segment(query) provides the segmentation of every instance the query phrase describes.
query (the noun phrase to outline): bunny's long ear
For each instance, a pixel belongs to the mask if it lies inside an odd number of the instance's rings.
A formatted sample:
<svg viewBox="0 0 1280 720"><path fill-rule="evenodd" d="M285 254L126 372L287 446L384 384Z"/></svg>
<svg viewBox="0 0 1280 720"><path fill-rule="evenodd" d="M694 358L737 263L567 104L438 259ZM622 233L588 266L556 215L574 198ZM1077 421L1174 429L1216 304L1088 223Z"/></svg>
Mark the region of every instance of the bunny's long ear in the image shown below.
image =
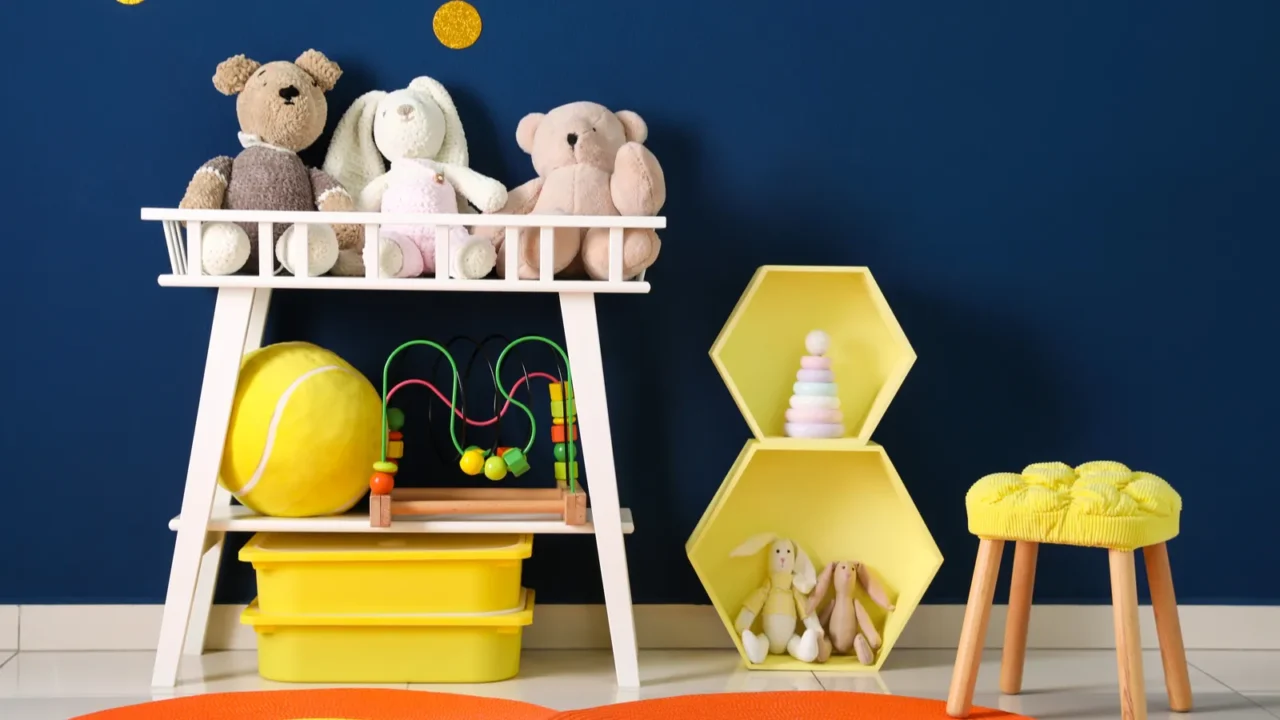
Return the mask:
<svg viewBox="0 0 1280 720"><path fill-rule="evenodd" d="M774 541L777 536L773 533L767 533L754 536L750 538L733 550L730 554L731 557L744 557L754 555Z"/></svg>
<svg viewBox="0 0 1280 720"><path fill-rule="evenodd" d="M796 553L796 558L793 581L793 586L803 594L812 592L817 583L816 570L806 553L797 544L793 542Z"/></svg>
<svg viewBox="0 0 1280 720"><path fill-rule="evenodd" d="M328 149L323 169L355 199L367 184L387 171L383 158L374 141L373 128L379 101L388 94L381 91L371 91L357 98L338 123Z"/></svg>
<svg viewBox="0 0 1280 720"><path fill-rule="evenodd" d="M410 89L427 94L435 101L444 115L446 127L444 140L435 158L437 162L469 167L469 158L467 144L461 120L453 100L442 84L430 77L423 76L414 79L409 85Z"/></svg>

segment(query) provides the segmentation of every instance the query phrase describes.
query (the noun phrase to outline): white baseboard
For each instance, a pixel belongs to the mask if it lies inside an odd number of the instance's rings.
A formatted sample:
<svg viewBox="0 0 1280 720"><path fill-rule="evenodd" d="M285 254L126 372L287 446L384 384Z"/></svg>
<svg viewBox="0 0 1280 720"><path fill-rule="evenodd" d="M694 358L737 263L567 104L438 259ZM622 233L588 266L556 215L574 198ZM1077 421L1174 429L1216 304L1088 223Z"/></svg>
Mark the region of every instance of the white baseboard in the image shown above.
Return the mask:
<svg viewBox="0 0 1280 720"><path fill-rule="evenodd" d="M19 646L19 607L15 605L0 605L0 651L10 651L17 650Z"/></svg>
<svg viewBox="0 0 1280 720"><path fill-rule="evenodd" d="M55 651L153 650L158 638L162 607L158 605L30 605L0 607L0 650ZM1280 649L1280 606L1181 606L1178 610L1187 649ZM642 649L729 649L733 646L713 607L694 605L640 605L635 607L638 642ZM1111 606L1104 605L1040 605L1033 608L1027 646L1038 649L1114 649ZM529 649L605 649L609 647L608 623L603 605L541 605L535 612L535 624L526 631L523 646ZM965 608L961 605L927 605L919 607L896 646L900 648L954 648L959 634ZM207 646L211 649L255 649L254 631L238 622L243 605L218 605L213 609ZM1001 646L1007 606L994 606L986 646ZM1154 618L1149 605L1140 608L1141 630L1144 647L1157 648Z"/></svg>

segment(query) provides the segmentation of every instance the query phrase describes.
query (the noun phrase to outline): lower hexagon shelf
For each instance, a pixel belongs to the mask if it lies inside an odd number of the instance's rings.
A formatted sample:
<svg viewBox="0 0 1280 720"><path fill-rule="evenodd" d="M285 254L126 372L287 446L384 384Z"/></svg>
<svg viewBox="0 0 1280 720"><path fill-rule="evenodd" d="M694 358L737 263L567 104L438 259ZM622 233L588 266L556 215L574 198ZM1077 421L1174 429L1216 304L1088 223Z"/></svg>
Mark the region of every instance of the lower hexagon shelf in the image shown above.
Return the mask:
<svg viewBox="0 0 1280 720"><path fill-rule="evenodd" d="M853 656L834 656L825 664L799 662L787 655L770 655L763 664L747 664L752 669L827 671L874 671L883 665L941 565L943 557L884 449L880 445L827 440L773 442L752 440L747 443L686 545L688 557L745 662L746 656L734 622L743 601L766 580L767 571L764 551L749 557L730 557L733 550L752 536L768 532L794 541L810 556L819 573L827 563L845 561L864 562L880 580L896 609L887 613L866 598L864 589L856 591L884 640L873 665L862 665Z"/></svg>

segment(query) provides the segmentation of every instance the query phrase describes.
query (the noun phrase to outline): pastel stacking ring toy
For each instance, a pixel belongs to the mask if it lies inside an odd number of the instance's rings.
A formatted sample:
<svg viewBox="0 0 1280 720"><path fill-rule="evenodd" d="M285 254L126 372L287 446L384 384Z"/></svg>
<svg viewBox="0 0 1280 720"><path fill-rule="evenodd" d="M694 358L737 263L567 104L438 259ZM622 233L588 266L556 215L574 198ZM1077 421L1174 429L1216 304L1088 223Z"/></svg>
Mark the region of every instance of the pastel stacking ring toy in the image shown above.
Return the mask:
<svg viewBox="0 0 1280 720"><path fill-rule="evenodd" d="M785 435L795 438L841 438L845 432L837 386L829 357L825 357L831 341L824 331L816 330L806 335L805 346L809 354L801 358L800 368L797 372L789 407L786 412Z"/></svg>

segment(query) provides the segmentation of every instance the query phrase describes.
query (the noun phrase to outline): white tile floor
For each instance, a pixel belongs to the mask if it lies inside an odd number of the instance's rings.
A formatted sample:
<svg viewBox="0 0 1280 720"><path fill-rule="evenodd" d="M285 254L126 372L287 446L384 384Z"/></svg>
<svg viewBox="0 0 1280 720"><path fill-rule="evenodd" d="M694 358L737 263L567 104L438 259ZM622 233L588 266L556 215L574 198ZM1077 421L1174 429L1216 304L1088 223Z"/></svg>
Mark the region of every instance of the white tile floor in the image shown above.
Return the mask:
<svg viewBox="0 0 1280 720"><path fill-rule="evenodd" d="M955 653L943 650L897 650L879 677L800 673L751 673L740 668L736 655L730 652L642 651L643 698L686 694L803 689L828 689L945 698ZM149 689L152 654L147 652L58 653L0 653L0 716L6 720L64 720L82 714L162 697ZM990 652L984 657L976 703L1047 720L1116 718L1119 709L1114 654L1103 651L1030 651L1022 696L1002 698L997 691L999 653ZM1168 712L1158 654L1152 651L1144 656L1151 719L1186 717L1219 720L1273 720L1280 717L1280 651L1194 651L1189 653L1197 710L1188 717ZM614 688L612 665L607 652L525 652L521 676L509 682L475 686L421 686L427 689L518 699L563 710L635 699L636 694ZM253 652L220 652L184 664L180 684L173 694L280 689L290 686L265 681L256 676L256 658Z"/></svg>

